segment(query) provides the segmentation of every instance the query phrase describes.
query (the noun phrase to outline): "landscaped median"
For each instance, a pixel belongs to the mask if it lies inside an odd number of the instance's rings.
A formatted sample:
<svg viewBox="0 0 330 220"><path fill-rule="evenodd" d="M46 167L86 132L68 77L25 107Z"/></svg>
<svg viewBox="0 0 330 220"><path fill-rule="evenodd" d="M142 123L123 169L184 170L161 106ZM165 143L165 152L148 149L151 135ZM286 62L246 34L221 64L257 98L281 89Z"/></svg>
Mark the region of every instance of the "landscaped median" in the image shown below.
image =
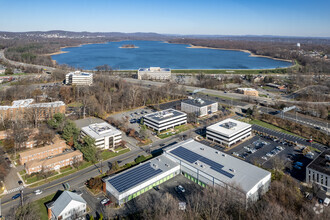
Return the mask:
<svg viewBox="0 0 330 220"><path fill-rule="evenodd" d="M19 173L24 182L31 187L37 187L49 182L50 182L63 177L69 175L93 165L93 163L91 162L84 161L75 168L76 167L69 166L61 168L59 172L52 171L52 172L43 175L39 173L32 174L30 175L26 174L25 170L20 171ZM130 149L121 147L114 152L110 151L106 151L106 150L101 153L101 156L102 160L107 160L114 157L121 155L130 151Z"/></svg>
<svg viewBox="0 0 330 220"><path fill-rule="evenodd" d="M185 125L180 125L166 131L162 132L157 135L160 139L164 139L166 138L180 133L191 129L193 128L193 125L189 124L183 124Z"/></svg>

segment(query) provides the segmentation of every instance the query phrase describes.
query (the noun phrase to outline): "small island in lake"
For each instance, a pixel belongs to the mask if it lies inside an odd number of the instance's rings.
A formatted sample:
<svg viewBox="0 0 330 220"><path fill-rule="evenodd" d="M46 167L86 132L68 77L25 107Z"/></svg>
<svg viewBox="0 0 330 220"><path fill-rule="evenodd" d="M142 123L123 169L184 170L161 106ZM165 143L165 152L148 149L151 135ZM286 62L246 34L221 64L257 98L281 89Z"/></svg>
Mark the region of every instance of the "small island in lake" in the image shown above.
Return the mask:
<svg viewBox="0 0 330 220"><path fill-rule="evenodd" d="M139 48L133 44L126 44L124 45L123 45L120 47L118 48Z"/></svg>

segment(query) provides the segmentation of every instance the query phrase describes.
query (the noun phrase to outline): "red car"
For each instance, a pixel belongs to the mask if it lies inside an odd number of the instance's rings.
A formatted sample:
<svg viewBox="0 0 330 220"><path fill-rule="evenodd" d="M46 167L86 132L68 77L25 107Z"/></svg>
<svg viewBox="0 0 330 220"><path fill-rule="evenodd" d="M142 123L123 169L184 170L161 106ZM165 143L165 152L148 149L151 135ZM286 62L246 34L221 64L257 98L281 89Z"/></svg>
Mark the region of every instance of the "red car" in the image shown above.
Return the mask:
<svg viewBox="0 0 330 220"><path fill-rule="evenodd" d="M314 141L311 139L307 139L309 140L305 140L310 143Z"/></svg>
<svg viewBox="0 0 330 220"><path fill-rule="evenodd" d="M112 204L112 201L110 200L104 204L104 206L108 206L108 205Z"/></svg>

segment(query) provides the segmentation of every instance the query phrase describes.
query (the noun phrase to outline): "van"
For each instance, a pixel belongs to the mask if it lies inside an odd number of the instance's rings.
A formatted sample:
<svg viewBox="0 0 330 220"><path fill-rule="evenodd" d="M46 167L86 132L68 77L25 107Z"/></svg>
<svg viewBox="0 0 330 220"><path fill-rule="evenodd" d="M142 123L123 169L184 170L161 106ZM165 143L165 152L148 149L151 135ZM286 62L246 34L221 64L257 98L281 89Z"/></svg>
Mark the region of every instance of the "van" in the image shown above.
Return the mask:
<svg viewBox="0 0 330 220"><path fill-rule="evenodd" d="M329 198L325 198L323 204L324 206L328 206L330 202L330 199Z"/></svg>

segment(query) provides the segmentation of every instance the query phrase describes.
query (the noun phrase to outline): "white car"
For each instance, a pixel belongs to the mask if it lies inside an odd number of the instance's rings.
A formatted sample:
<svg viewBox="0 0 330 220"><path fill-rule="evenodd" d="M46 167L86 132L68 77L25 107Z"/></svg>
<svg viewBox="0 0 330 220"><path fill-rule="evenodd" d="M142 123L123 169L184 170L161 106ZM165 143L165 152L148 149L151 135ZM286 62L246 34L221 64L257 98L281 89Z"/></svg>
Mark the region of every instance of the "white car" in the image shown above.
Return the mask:
<svg viewBox="0 0 330 220"><path fill-rule="evenodd" d="M267 160L268 158L265 156L261 157L263 160Z"/></svg>
<svg viewBox="0 0 330 220"><path fill-rule="evenodd" d="M34 191L35 195L39 195L42 194L42 191L38 189L39 190Z"/></svg>
<svg viewBox="0 0 330 220"><path fill-rule="evenodd" d="M110 199L106 198L104 199L102 199L100 203L103 205L110 201Z"/></svg>

